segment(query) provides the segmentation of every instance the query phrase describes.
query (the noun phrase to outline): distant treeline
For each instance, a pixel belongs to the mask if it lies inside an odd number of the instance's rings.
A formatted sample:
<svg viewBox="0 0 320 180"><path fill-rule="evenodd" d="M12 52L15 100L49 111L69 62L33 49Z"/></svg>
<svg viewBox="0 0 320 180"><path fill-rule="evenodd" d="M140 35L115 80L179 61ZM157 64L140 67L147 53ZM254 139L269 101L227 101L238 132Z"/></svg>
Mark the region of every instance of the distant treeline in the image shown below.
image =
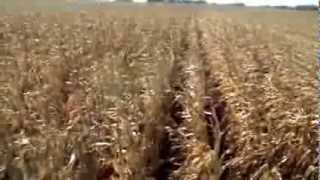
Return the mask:
<svg viewBox="0 0 320 180"><path fill-rule="evenodd" d="M195 4L209 4L206 0L147 0L147 2L151 2L149 3L156 2L173 3L178 3ZM230 6L245 7L245 4L243 3L235 3L223 4L209 3L211 4L209 5L218 6Z"/></svg>
<svg viewBox="0 0 320 180"><path fill-rule="evenodd" d="M303 11L312 10L310 11L318 10L318 7L314 5L299 5L294 7L286 6L263 6L261 7L270 8L282 9L287 10L305 10Z"/></svg>
<svg viewBox="0 0 320 180"><path fill-rule="evenodd" d="M286 6L261 6L259 7L268 8L282 9L293 10L318 10L318 6L312 5L299 5L294 7ZM149 3L156 2L172 3L176 3L197 4L207 4L207 1L203 0L147 0L147 2L151 2ZM247 6L243 3L239 3L221 4L211 3L209 4L214 6L229 7L245 7Z"/></svg>
<svg viewBox="0 0 320 180"><path fill-rule="evenodd" d="M318 10L318 7L317 6L309 5L299 5L301 6L296 6L295 9L298 10Z"/></svg>

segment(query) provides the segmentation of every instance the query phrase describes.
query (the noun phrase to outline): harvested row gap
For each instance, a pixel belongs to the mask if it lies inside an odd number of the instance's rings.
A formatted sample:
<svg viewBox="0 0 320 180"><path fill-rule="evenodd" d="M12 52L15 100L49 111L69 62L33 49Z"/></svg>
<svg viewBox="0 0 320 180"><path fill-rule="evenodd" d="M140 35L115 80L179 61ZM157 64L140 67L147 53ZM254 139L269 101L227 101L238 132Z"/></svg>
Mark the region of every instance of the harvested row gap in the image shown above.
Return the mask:
<svg viewBox="0 0 320 180"><path fill-rule="evenodd" d="M219 174L219 179L225 179L225 173L228 173L224 169L223 165L225 161L229 160L231 158L231 154L228 154L230 145L228 140L226 138L228 128L229 118L229 113L226 102L223 98L221 91L219 89L220 84L218 80L213 77L215 76L210 76L206 78L206 82L207 86L204 106L204 118L207 123L208 142L210 146L210 148L216 152L219 158L220 166L221 170Z"/></svg>
<svg viewBox="0 0 320 180"><path fill-rule="evenodd" d="M191 23L191 28L189 28L188 43L189 48L191 51L186 51L186 61L184 61L184 73L186 77L184 82L185 86L183 90L184 91L182 111L186 115L180 123L177 128L175 128L173 132L177 133L181 133L182 128L184 128L184 132L182 132L182 136L179 136L177 145L180 145L180 154L183 153L184 159L179 162L178 166L175 166L176 170L171 170L169 176L165 179L186 179L190 180L201 179L219 180L223 170L220 156L219 155L220 143L222 138L222 129L219 129L218 123L210 122L205 122L206 118L203 114L206 105L205 101L197 96L205 96L205 83L202 81L210 82L206 76L206 71L203 72L204 64L207 60L207 52L200 44L202 40L199 35L200 34L198 25L196 24L197 20L193 19ZM195 103L204 104L200 108L195 105ZM218 101L214 95L212 95L212 100ZM214 108L210 116L212 116L216 113ZM210 138L210 131L214 134ZM209 104L210 109L214 104ZM203 137L207 137L204 141ZM213 142L211 146L209 144Z"/></svg>
<svg viewBox="0 0 320 180"><path fill-rule="evenodd" d="M197 28L198 43L200 56L201 57L204 69L205 88L204 107L204 119L207 123L208 143L210 146L210 148L216 152L219 158L220 171L218 179L226 179L225 162L231 159L232 155L230 150L231 145L230 142L226 136L228 135L228 128L230 121L230 111L226 102L223 97L223 93L221 92L219 88L221 84L220 80L216 76L214 72L217 70L213 67L210 61L213 61L209 57L210 48L205 44L206 40L204 36L206 32L202 30L202 28ZM198 24L199 27L204 24Z"/></svg>
<svg viewBox="0 0 320 180"><path fill-rule="evenodd" d="M227 108L227 103L223 99L223 93L219 90L220 82L214 75L210 66L208 56L205 48L199 39L199 44L201 52L201 56L204 60L204 65L206 68L204 74L205 81L205 85L204 110L204 118L207 123L208 138L208 142L211 148L217 151L217 153L221 156L223 151L220 147L222 142L223 136L223 132L227 127L228 119L228 115L226 110Z"/></svg>
<svg viewBox="0 0 320 180"><path fill-rule="evenodd" d="M168 111L171 111L169 124L164 127L164 134L160 143L160 149L159 158L161 163L154 173L157 180L163 180L170 179L172 172L178 169L180 165L184 160L183 148L182 135L178 132L181 122L185 119L181 115L183 111L182 105L177 101L173 100L173 102L170 106Z"/></svg>
<svg viewBox="0 0 320 180"><path fill-rule="evenodd" d="M164 110L167 114L169 120L167 126L165 126L164 134L160 143L160 151L159 155L160 163L157 169L153 173L156 180L166 180L171 179L172 174L175 170L179 169L181 165L185 159L182 135L178 132L181 127L183 122L186 119L183 117L184 107L181 98L183 95L184 87L186 79L184 72L184 64L181 62L184 58L184 54L180 52L187 51L188 45L186 40L186 36L188 36L188 29L182 33L180 45L182 49L174 53L176 57L172 70L171 74L170 85L171 91L169 95L167 105Z"/></svg>

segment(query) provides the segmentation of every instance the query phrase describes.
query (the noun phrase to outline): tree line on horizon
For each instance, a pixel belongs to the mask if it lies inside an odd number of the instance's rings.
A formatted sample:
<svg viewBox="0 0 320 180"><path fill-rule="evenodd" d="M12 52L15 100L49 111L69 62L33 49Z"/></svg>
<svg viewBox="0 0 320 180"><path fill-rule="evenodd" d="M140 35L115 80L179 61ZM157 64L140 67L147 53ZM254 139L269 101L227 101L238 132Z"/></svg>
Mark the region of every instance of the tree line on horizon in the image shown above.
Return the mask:
<svg viewBox="0 0 320 180"><path fill-rule="evenodd" d="M244 3L231 3L225 4L213 3L209 3L205 0L145 0L149 3L175 3L194 4L207 4L219 6L225 6L242 7L246 7L246 4ZM257 7L266 8L284 9L291 10L318 10L318 6L316 5L298 5L293 7L291 6L279 5L281 6L262 5L264 6L259 6ZM93 1L105 1L103 0L56 0L59 1L76 1L80 2ZM117 2L133 2L136 0L114 0ZM33 1L40 1L38 0L30 0ZM7 0L2 0L5 1L9 1ZM105 0L107 1L109 0Z"/></svg>
<svg viewBox="0 0 320 180"><path fill-rule="evenodd" d="M266 6L261 6L259 7L268 8L284 9L291 10L318 10L318 6L314 5L298 5L293 7L289 6L272 6L268 5ZM157 2L174 3L186 3L203 4L207 4L207 1L205 0L147 0L147 2L152 3ZM228 6L241 7L245 7L247 6L243 3L233 3L225 4L209 3L213 5L224 6Z"/></svg>

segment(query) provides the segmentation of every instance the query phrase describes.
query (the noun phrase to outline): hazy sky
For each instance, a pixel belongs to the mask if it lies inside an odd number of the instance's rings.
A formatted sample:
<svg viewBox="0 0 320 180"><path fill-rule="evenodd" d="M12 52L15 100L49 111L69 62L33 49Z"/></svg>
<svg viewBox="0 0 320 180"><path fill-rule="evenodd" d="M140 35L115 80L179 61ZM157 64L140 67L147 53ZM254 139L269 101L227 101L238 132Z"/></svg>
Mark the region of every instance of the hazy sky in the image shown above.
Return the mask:
<svg viewBox="0 0 320 180"><path fill-rule="evenodd" d="M288 5L293 6L301 4L312 4L316 5L318 1L319 0L207 0L208 2L225 3L243 2L244 3L247 5Z"/></svg>

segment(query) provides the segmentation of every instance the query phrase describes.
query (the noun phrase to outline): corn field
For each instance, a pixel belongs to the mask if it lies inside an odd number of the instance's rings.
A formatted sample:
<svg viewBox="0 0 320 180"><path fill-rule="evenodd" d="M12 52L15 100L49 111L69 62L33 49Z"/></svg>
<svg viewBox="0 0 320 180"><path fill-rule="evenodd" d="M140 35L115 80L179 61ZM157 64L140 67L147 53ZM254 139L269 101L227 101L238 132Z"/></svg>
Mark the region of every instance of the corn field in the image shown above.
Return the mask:
<svg viewBox="0 0 320 180"><path fill-rule="evenodd" d="M300 16L308 16L307 12L268 12L275 15L263 16L263 12L225 12L189 6L184 7L159 5L146 6L90 7L79 10L58 11L0 12L0 180L221 180L316 180L319 175L317 166L316 97L316 70L315 51L318 45L311 34L316 32L310 18L308 27L301 27ZM254 15L260 15L259 23L248 21ZM284 24L281 19L290 18L290 24ZM278 25L273 25L269 21L280 19Z"/></svg>

